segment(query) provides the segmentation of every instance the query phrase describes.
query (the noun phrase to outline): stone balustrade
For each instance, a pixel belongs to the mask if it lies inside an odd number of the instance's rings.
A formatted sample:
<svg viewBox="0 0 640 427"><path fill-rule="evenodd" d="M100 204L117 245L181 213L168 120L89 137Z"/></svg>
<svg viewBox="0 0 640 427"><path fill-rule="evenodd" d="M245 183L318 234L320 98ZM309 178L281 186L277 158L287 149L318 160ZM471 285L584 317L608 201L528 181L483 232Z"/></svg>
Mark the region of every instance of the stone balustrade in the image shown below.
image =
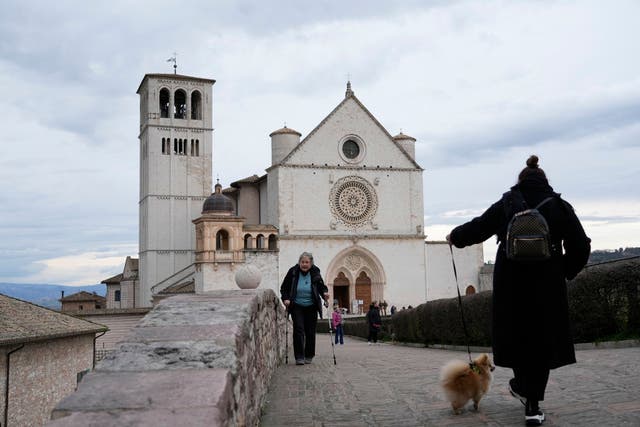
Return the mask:
<svg viewBox="0 0 640 427"><path fill-rule="evenodd" d="M180 426L257 426L271 376L285 355L285 314L282 305L273 290L253 290L214 291L196 295L179 295L162 300L129 334L119 345L118 350L99 363L95 371L85 376L75 393L61 401L54 410L48 426L84 426L89 425L112 426L132 425L141 426L175 425Z"/></svg>

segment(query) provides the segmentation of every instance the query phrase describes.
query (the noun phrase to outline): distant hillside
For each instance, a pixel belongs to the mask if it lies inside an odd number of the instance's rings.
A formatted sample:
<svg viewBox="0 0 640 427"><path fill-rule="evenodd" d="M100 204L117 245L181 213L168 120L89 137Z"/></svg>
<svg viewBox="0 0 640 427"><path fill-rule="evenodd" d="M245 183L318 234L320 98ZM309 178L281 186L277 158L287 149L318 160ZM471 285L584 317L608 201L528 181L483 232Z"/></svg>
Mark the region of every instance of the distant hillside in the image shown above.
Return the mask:
<svg viewBox="0 0 640 427"><path fill-rule="evenodd" d="M94 292L99 295L106 296L106 285L102 284L82 286L71 286L44 284L28 284L0 283L0 293L45 307L55 309L60 309L60 302L58 301L61 297L61 290L67 296L81 291Z"/></svg>
<svg viewBox="0 0 640 427"><path fill-rule="evenodd" d="M596 263L614 260L636 256L640 256L640 247L630 247L628 248L623 248L608 250L595 250L591 252L590 257L588 262L591 264Z"/></svg>

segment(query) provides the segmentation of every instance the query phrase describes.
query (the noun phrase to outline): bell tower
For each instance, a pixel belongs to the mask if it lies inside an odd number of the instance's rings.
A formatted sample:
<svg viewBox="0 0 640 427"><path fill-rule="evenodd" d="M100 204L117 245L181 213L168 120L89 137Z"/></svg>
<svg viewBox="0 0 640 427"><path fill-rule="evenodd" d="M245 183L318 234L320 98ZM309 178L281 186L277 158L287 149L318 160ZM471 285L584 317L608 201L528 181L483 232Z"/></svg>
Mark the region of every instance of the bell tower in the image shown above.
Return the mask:
<svg viewBox="0 0 640 427"><path fill-rule="evenodd" d="M152 287L167 279L178 278L195 260L196 238L192 221L200 216L204 200L212 193L212 87L216 80L173 74L146 74L137 91L140 96L140 142L139 259L140 291L136 302L140 306L151 306Z"/></svg>

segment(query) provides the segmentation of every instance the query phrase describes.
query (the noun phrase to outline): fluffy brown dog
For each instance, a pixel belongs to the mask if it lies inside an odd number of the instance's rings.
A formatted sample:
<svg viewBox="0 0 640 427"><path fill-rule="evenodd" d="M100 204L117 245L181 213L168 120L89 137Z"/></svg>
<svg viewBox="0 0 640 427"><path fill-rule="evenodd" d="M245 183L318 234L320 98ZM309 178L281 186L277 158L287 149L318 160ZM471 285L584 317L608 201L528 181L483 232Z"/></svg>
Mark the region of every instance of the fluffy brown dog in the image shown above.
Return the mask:
<svg viewBox="0 0 640 427"><path fill-rule="evenodd" d="M474 403L474 409L478 409L479 402L484 395L488 392L492 378L492 372L495 368L486 352L475 359L472 366L468 363L457 360L450 361L441 369L440 381L446 397L451 403L454 414L460 413L465 404L472 399Z"/></svg>

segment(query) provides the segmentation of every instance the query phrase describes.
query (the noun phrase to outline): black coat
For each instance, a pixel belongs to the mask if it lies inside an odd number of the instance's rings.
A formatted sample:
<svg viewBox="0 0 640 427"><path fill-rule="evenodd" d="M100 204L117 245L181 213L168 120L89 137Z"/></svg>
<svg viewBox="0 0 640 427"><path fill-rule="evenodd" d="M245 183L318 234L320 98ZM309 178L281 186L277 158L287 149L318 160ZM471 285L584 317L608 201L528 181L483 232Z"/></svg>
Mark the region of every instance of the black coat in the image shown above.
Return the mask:
<svg viewBox="0 0 640 427"><path fill-rule="evenodd" d="M369 310L366 315L370 331L379 331L381 327L381 323L382 323L380 314L378 309L374 307ZM376 325L378 326L373 326Z"/></svg>
<svg viewBox="0 0 640 427"><path fill-rule="evenodd" d="M297 290L298 279L301 272L299 266L297 264L289 269L281 285L280 291L282 300L290 300L290 304L289 309L291 309L295 303L295 301ZM320 269L316 266L312 265L309 273L311 276L312 298L320 316L322 318L323 295L329 291L323 280L320 273Z"/></svg>
<svg viewBox="0 0 640 427"><path fill-rule="evenodd" d="M494 204L480 216L454 229L451 233L451 243L460 248L482 242L496 233L500 242L496 256L493 283L493 297L492 332L495 365L506 367L540 366L552 369L575 362L575 353L570 332L566 280L574 278L587 262L590 252L590 242L571 206L560 198L545 181L538 178L527 178L514 187L520 190L529 207L534 207L548 196L556 196L539 209L549 224L551 240L555 248L550 259L532 264L527 264L507 259L504 244L507 226L510 216L502 199Z"/></svg>

